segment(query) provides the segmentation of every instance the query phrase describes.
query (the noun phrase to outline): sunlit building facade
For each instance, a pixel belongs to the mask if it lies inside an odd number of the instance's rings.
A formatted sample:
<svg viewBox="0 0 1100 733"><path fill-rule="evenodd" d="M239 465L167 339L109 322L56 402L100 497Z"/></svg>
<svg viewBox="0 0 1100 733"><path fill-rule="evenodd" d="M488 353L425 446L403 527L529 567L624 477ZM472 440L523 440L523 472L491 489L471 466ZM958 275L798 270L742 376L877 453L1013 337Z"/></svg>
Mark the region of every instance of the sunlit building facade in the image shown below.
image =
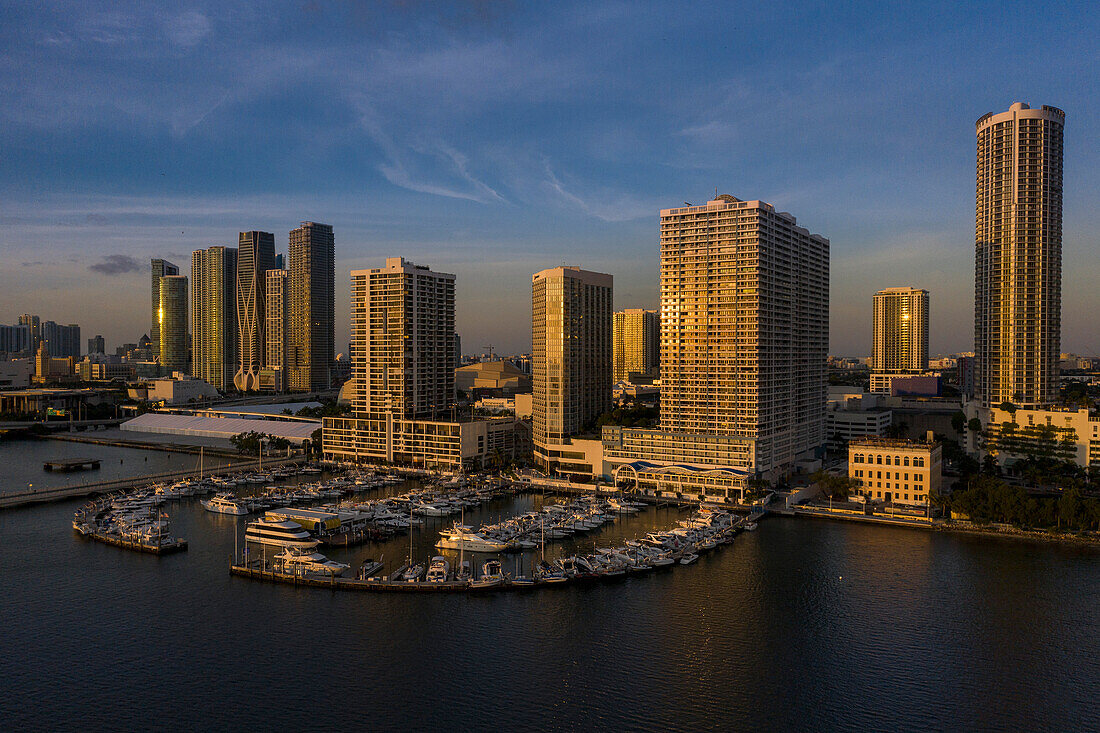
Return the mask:
<svg viewBox="0 0 1100 733"><path fill-rule="evenodd" d="M1035 110L1022 103L1014 103L1007 112L985 115L976 122L977 144L975 242L975 317L976 395L983 409L1009 402L1018 407L1033 408L1052 404L1057 400L1060 342L1063 137L1064 111L1047 105Z"/></svg>
<svg viewBox="0 0 1100 733"><path fill-rule="evenodd" d="M563 266L540 271L532 276L532 314L533 438L535 463L546 471L555 471L563 452L570 452L569 439L587 427L594 429L596 419L611 408L613 281L612 275Z"/></svg>
<svg viewBox="0 0 1100 733"><path fill-rule="evenodd" d="M161 278L159 293L160 300L158 308L159 316L158 333L160 341L159 358L162 369L169 374L176 371L190 373L189 355L188 306L188 277L179 275L169 275Z"/></svg>
<svg viewBox="0 0 1100 733"><path fill-rule="evenodd" d="M159 354L160 346L160 333L161 315L159 311L160 305L160 294L161 278L168 276L174 276L179 275L179 268L174 264L163 259L153 258L151 262L151 324L149 334L153 350Z"/></svg>
<svg viewBox="0 0 1100 733"><path fill-rule="evenodd" d="M894 287L879 291L873 295L873 328L871 392L890 393L892 378L923 374L928 370L929 296L928 291L909 287Z"/></svg>
<svg viewBox="0 0 1100 733"><path fill-rule="evenodd" d="M216 246L193 251L191 264L192 376L202 379L221 391L231 388L237 366L237 351L238 333L236 317L236 294L237 250L229 247Z"/></svg>
<svg viewBox="0 0 1100 733"><path fill-rule="evenodd" d="M264 368L265 330L265 314L264 299L267 271L275 268L274 235L267 232L249 231L240 233L237 260L236 295L236 306L238 334L238 366L233 381L236 388L242 391L261 389L260 372Z"/></svg>
<svg viewBox="0 0 1100 733"><path fill-rule="evenodd" d="M628 309L613 313L613 369L612 378L614 382L629 381L632 374L654 377L658 377L660 348L660 315L658 311L641 309Z"/></svg>

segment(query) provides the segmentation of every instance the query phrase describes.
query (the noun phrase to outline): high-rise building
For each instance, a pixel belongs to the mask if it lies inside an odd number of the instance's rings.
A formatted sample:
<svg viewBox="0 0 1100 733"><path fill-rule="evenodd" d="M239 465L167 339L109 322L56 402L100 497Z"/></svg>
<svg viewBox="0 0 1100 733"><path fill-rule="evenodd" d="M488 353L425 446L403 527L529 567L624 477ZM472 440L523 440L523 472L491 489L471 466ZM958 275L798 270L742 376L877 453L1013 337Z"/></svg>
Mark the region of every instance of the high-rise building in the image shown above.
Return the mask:
<svg viewBox="0 0 1100 733"><path fill-rule="evenodd" d="M547 471L559 470L559 458L569 439L587 428L594 428L596 419L611 408L611 395L613 280L611 275L564 266L541 271L532 275L533 437L535 463Z"/></svg>
<svg viewBox="0 0 1100 733"><path fill-rule="evenodd" d="M334 334L335 311L334 260L334 236L332 226L311 222L303 222L299 228L291 231L289 237L290 291L289 308L290 323L287 356L290 389L309 391L328 389L331 385L332 363L335 351Z"/></svg>
<svg viewBox="0 0 1100 733"><path fill-rule="evenodd" d="M267 271L275 268L274 237L272 233L256 231L240 232L237 258L236 303L238 337L238 368L233 379L234 386L240 391L255 390L261 388L259 372L264 368L264 349L265 345L264 324L265 311L264 298Z"/></svg>
<svg viewBox="0 0 1100 733"><path fill-rule="evenodd" d="M387 258L385 268L352 271L352 352L353 374L357 384L356 413L368 415L391 415L403 418L432 418L447 414L455 399L454 372L457 365L454 355L454 275L435 272L399 258Z"/></svg>
<svg viewBox="0 0 1100 733"><path fill-rule="evenodd" d="M629 380L632 374L654 377L658 376L660 347L660 316L657 311L641 309L627 309L614 313L613 323L613 372L612 377L615 382Z"/></svg>
<svg viewBox="0 0 1100 733"><path fill-rule="evenodd" d="M0 325L0 354L0 358L11 358L24 357L32 355L34 338L29 324L20 323L19 325Z"/></svg>
<svg viewBox="0 0 1100 733"><path fill-rule="evenodd" d="M64 325L58 324L52 321L45 321L40 324L40 342L46 344L49 355L55 358L80 358L82 346L79 325L74 324Z"/></svg>
<svg viewBox="0 0 1100 733"><path fill-rule="evenodd" d="M352 360L354 417L325 419L323 429L325 458L344 461L384 461L426 466L457 468L486 466L495 460L514 457L516 425L514 418L455 421L451 408L455 399L454 275L437 273L399 258L387 258L385 268L352 271Z"/></svg>
<svg viewBox="0 0 1100 733"><path fill-rule="evenodd" d="M760 201L742 201L724 194L704 205L666 209L661 211L661 430L605 426L603 433L604 460L615 468L616 480L625 479L642 488L664 490L666 486L700 495L734 496L753 477L778 478L790 472L799 458L816 456L825 443L829 283L829 241L798 226L794 217Z"/></svg>
<svg viewBox="0 0 1100 733"><path fill-rule="evenodd" d="M160 345L160 325L162 318L159 312L161 298L160 293L161 278L167 276L175 276L179 274L179 267L163 259L153 258L151 262L151 327L149 333L154 353L159 353Z"/></svg>
<svg viewBox="0 0 1100 733"><path fill-rule="evenodd" d="M194 251L192 257L191 295L192 329L192 376L202 379L223 392L230 387L237 367L237 345L239 337L236 316L237 249L221 246L215 246L207 249Z"/></svg>
<svg viewBox="0 0 1100 733"><path fill-rule="evenodd" d="M879 291L873 295L873 343L871 367L871 391L890 393L892 378L922 374L928 370L929 291L907 287L895 287Z"/></svg>
<svg viewBox="0 0 1100 733"><path fill-rule="evenodd" d="M284 370L286 366L285 360L287 349L289 318L288 320L288 272L284 269L273 269L266 272L265 305L265 331L266 345L265 349L266 369L271 370Z"/></svg>
<svg viewBox="0 0 1100 733"><path fill-rule="evenodd" d="M88 354L92 355L95 354L105 354L105 338L101 335L96 335L96 336L88 340Z"/></svg>
<svg viewBox="0 0 1100 733"><path fill-rule="evenodd" d="M983 115L976 123L977 143L975 245L975 316L976 396L984 409L1008 402L1018 407L1032 408L1048 405L1057 399L1060 342L1063 132L1065 116L1062 110L1047 105L1035 110L1022 103L1013 103L1007 112Z"/></svg>
<svg viewBox="0 0 1100 733"><path fill-rule="evenodd" d="M188 277L179 275L167 275L162 278L158 289L160 299L158 309L159 317L158 332L160 341L159 352L159 360L162 368L169 374L176 371L190 373L189 354L188 309Z"/></svg>
<svg viewBox="0 0 1100 733"><path fill-rule="evenodd" d="M29 329L30 339L31 339L29 348L32 352L37 350L41 340L41 322L39 316L30 314L23 314L19 316L18 325L25 326Z"/></svg>

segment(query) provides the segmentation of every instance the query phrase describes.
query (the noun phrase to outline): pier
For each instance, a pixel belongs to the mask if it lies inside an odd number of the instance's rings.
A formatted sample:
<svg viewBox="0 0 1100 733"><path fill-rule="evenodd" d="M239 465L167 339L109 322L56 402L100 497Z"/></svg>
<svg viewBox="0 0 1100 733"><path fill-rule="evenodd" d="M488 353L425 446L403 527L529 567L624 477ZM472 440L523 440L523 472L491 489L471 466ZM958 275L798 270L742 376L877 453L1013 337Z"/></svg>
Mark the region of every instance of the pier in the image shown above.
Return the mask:
<svg viewBox="0 0 1100 733"><path fill-rule="evenodd" d="M196 468L124 479L48 489L24 490L0 495L0 509L4 509L73 498L91 497L119 491L128 491L146 487L154 483L194 478L198 478L202 472ZM300 456L287 459L273 459L265 458L262 463L258 460L246 460L231 467L220 467L214 470L206 470L205 475L255 471L263 467L273 467L304 462L306 458Z"/></svg>
<svg viewBox="0 0 1100 733"><path fill-rule="evenodd" d="M100 468L101 462L99 459L66 459L64 460L46 461L43 465L44 470L51 471L69 472L79 470L96 470Z"/></svg>

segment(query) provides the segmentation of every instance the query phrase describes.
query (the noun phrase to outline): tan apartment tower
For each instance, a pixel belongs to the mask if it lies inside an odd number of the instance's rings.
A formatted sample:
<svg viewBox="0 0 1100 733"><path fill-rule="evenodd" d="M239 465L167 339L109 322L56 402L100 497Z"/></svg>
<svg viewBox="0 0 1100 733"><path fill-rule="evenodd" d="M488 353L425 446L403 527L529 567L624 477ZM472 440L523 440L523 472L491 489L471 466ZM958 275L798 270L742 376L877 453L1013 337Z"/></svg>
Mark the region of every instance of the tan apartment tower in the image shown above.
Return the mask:
<svg viewBox="0 0 1100 733"><path fill-rule="evenodd" d="M871 391L890 393L891 378L923 374L927 371L928 362L929 306L929 291L908 287L894 287L878 291L873 297L873 341L871 371Z"/></svg>
<svg viewBox="0 0 1100 733"><path fill-rule="evenodd" d="M535 462L545 471L553 471L569 438L594 425L596 419L611 408L613 281L612 275L584 270L574 266L563 266L540 271L532 276L532 317L533 437Z"/></svg>
<svg viewBox="0 0 1100 733"><path fill-rule="evenodd" d="M192 376L202 379L221 391L231 388L237 365L237 350L238 334L236 314L237 249L221 246L215 246L204 250L195 250L192 255L191 275L192 361Z"/></svg>
<svg viewBox="0 0 1100 733"><path fill-rule="evenodd" d="M331 385L332 364L334 357L335 335L334 236L332 226L313 222L302 222L301 226L289 233L289 321L286 370L289 376L289 387L294 390L313 391L328 389Z"/></svg>
<svg viewBox="0 0 1100 733"><path fill-rule="evenodd" d="M284 269L267 270L265 284L265 365L267 370L277 370L283 372L283 384L286 384L285 375L289 320L288 271Z"/></svg>
<svg viewBox="0 0 1100 733"><path fill-rule="evenodd" d="M1057 399L1060 346L1063 133L1065 116L1062 110L1045 105L1037 110L1017 101L1004 113L983 115L976 123L977 143L975 245L975 317L976 393L982 407L989 408L1008 402L1027 409L1051 404Z"/></svg>
<svg viewBox="0 0 1100 733"><path fill-rule="evenodd" d="M826 366L828 342L829 241L798 226L793 215L775 211L770 204L722 195L705 205L661 210L661 426L663 431L744 438L754 441L753 474L789 467L796 458L825 444Z"/></svg>
<svg viewBox="0 0 1100 733"><path fill-rule="evenodd" d="M613 365L612 378L614 382L628 381L632 374L654 377L659 376L660 332L660 317L658 311L641 309L626 309L613 314Z"/></svg>
<svg viewBox="0 0 1100 733"><path fill-rule="evenodd" d="M456 366L454 342L455 275L440 273L398 258L387 258L384 268L352 271L352 360L356 391L355 413L362 416L391 416L399 418L432 418L448 416L454 401L454 374Z"/></svg>
<svg viewBox="0 0 1100 733"><path fill-rule="evenodd" d="M169 275L161 278L159 289L159 311L158 335L160 343L159 354L160 365L169 374L176 371L190 373L189 355L188 306L188 277L179 275Z"/></svg>
<svg viewBox="0 0 1100 733"><path fill-rule="evenodd" d="M159 354L161 349L160 334L161 313L159 312L160 304L160 282L162 277L179 275L179 268L166 260L154 258L151 262L151 327L149 333L152 347L155 353Z"/></svg>
<svg viewBox="0 0 1100 733"><path fill-rule="evenodd" d="M237 259L236 304L238 335L238 367L232 382L239 391L258 390L261 386L259 372L264 368L265 328L264 320L266 313L264 303L266 272L275 268L274 237L272 233L256 231L240 232Z"/></svg>

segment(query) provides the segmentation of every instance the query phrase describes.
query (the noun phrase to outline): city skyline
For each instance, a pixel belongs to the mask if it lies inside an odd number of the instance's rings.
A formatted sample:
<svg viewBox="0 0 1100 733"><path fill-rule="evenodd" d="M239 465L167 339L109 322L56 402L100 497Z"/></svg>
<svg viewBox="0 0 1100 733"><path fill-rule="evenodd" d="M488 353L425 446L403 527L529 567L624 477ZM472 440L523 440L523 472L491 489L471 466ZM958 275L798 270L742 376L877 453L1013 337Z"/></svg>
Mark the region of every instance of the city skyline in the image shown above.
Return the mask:
<svg viewBox="0 0 1100 733"><path fill-rule="evenodd" d="M934 355L973 349L973 120L1019 101L1057 106L1067 112L1064 221L1063 351L1100 352L1100 338L1089 317L1100 301L1090 284L1100 272L1090 253L1100 217L1090 205L1100 181L1094 148L1096 87L1087 42L1098 26L1094 11L1056 17L1021 3L995 15L955 6L870 13L856 5L824 16L798 5L773 9L775 30L748 29L734 12L704 7L684 16L649 7L561 5L540 14L537 34L523 9L502 7L484 17L447 9L410 13L397 8L276 12L263 37L248 28L251 10L198 7L164 19L137 6L81 7L64 14L29 8L9 8L12 56L0 63L0 83L13 89L0 134L11 168L43 171L33 183L14 175L0 184L0 218L11 264L0 275L2 321L31 309L103 334L110 344L134 341L148 328L140 291L149 257L185 262L193 249L232 244L239 230L287 231L299 218L330 222L342 232L336 266L336 352L345 351L349 336L348 272L393 255L428 262L459 277L457 327L471 353L490 343L508 352L525 351L531 334L523 314L528 273L563 263L578 263L616 276L616 309L657 307L654 223L660 208L709 199L714 189L773 202L833 241L831 354L869 355L871 324L865 301L876 290L901 285L890 273L930 286L938 308L929 348ZM1006 41L1022 26L1045 38L1044 65L1004 68L1016 52ZM332 99L325 119L305 118L297 106L301 94ZM306 187L290 173L307 149L316 174ZM945 35L912 30L930 12L954 29ZM44 81L28 80L14 63L21 54L32 56ZM257 173L244 190L235 175L246 154ZM89 322L84 304L114 294ZM781 39L807 46L805 52L777 53ZM313 41L293 34L304 22L317 32ZM343 79L348 60L362 61L362 71ZM261 74L255 59L271 62Z"/></svg>

